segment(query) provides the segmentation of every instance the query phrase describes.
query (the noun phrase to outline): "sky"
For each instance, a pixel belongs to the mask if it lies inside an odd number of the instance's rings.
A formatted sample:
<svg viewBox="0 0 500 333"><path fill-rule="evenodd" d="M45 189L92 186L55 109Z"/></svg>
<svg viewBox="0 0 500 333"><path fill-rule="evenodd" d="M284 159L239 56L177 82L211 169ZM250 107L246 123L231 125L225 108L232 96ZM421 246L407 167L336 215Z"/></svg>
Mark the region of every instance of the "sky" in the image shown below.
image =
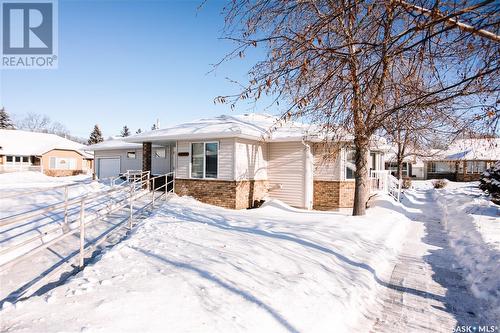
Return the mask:
<svg viewBox="0 0 500 333"><path fill-rule="evenodd" d="M238 58L219 67L215 73L209 73L215 64L235 46L230 41L220 39L225 20L221 13L224 3L220 0L209 0L198 10L202 1L144 0L129 1L123 0L59 0L59 69L45 70L20 70L6 69L0 71L0 103L15 120L30 112L44 114L66 126L72 135L87 138L95 124L99 124L105 137L117 135L125 124L134 132L139 128L149 130L158 118L162 127L200 118L233 113L262 112L273 113L272 109L263 110L267 104L256 105L240 104L232 112L229 105L214 105L213 101L216 96L238 92L238 86L226 78L248 82L247 71L262 55L262 50L256 50L242 59Z"/></svg>

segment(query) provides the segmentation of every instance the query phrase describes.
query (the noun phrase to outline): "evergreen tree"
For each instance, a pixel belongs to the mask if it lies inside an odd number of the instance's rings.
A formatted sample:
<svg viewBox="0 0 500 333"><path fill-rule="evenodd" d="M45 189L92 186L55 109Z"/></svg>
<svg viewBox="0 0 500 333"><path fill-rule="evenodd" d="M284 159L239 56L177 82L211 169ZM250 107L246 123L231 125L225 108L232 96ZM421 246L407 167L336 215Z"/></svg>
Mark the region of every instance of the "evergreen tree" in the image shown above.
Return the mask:
<svg viewBox="0 0 500 333"><path fill-rule="evenodd" d="M500 161L497 161L496 163L484 172L480 180L479 188L484 191L491 196L492 201L496 203L500 204Z"/></svg>
<svg viewBox="0 0 500 333"><path fill-rule="evenodd" d="M94 127L94 128L90 135L88 142L89 145L95 144L103 141L102 133L98 125L96 124Z"/></svg>
<svg viewBox="0 0 500 333"><path fill-rule="evenodd" d="M136 132L136 134L138 134L142 133L142 130L139 128Z"/></svg>
<svg viewBox="0 0 500 333"><path fill-rule="evenodd" d="M152 125L151 130L157 130L158 129L156 123Z"/></svg>
<svg viewBox="0 0 500 333"><path fill-rule="evenodd" d="M3 107L0 110L0 129L14 129L14 126L10 118L10 117Z"/></svg>
<svg viewBox="0 0 500 333"><path fill-rule="evenodd" d="M125 125L122 130L121 132L121 136L124 137L130 136L130 132L129 128Z"/></svg>

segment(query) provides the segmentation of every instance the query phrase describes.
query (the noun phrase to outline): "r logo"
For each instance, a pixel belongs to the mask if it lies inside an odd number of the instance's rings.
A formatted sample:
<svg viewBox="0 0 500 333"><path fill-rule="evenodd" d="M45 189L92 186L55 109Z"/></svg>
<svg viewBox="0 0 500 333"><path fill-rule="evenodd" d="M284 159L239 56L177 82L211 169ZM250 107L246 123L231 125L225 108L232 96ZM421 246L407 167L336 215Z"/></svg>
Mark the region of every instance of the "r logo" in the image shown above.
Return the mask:
<svg viewBox="0 0 500 333"><path fill-rule="evenodd" d="M20 55L18 54L29 55L37 55L52 54L53 50L53 4L36 2L30 3L7 2L2 4L3 6L2 10L3 14L2 20L3 40L3 54Z"/></svg>

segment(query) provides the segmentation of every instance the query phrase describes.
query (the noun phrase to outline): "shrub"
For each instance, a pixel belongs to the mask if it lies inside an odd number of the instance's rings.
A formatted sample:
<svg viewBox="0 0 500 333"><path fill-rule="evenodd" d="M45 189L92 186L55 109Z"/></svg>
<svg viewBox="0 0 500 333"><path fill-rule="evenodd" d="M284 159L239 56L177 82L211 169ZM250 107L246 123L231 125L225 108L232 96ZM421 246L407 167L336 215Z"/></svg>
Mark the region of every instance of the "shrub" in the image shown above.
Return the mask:
<svg viewBox="0 0 500 333"><path fill-rule="evenodd" d="M447 184L448 183L446 179L437 179L432 181L433 187L437 189L442 188L444 188Z"/></svg>
<svg viewBox="0 0 500 333"><path fill-rule="evenodd" d="M498 161L483 173L480 180L479 188L491 196L492 200L496 203L500 203L500 161Z"/></svg>
<svg viewBox="0 0 500 333"><path fill-rule="evenodd" d="M405 189L409 189L411 187L412 183L412 179L408 177L404 177L406 178L403 178L402 183L402 188Z"/></svg>

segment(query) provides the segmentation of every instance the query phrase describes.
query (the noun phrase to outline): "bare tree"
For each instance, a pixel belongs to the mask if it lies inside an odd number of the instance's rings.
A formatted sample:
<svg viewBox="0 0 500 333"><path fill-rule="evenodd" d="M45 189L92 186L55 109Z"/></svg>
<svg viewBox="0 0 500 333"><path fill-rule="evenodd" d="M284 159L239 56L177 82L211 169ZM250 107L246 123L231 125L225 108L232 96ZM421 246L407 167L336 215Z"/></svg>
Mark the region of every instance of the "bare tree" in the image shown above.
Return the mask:
<svg viewBox="0 0 500 333"><path fill-rule="evenodd" d="M242 91L236 95L220 96L215 101L232 104L246 99L257 100L266 94L282 107L281 119L287 120L296 117L304 117L317 124L326 132L341 130L354 134L355 161L356 169L353 215L365 215L368 186L368 157L372 135L381 130L387 118L397 113L411 113L429 109L434 105L452 102L456 99L495 93L499 91L499 44L497 40L499 26L496 4L490 0L480 2L463 0L459 1L421 0L411 3L395 0L314 0L292 1L270 0L233 0L225 9L226 28L224 37L236 43L236 47L219 64L230 59L244 56L248 49L262 45L267 54L249 70L250 83L242 83ZM417 75L426 83L413 89L412 98L398 99L393 97L406 74ZM483 115L470 110L462 110L454 115L464 123L480 119Z"/></svg>
<svg viewBox="0 0 500 333"><path fill-rule="evenodd" d="M62 137L68 137L70 136L69 132L65 126L59 122L53 121L47 116L42 114L34 113L29 113L25 116L16 123L17 128L29 131L38 132L49 133L58 135Z"/></svg>

